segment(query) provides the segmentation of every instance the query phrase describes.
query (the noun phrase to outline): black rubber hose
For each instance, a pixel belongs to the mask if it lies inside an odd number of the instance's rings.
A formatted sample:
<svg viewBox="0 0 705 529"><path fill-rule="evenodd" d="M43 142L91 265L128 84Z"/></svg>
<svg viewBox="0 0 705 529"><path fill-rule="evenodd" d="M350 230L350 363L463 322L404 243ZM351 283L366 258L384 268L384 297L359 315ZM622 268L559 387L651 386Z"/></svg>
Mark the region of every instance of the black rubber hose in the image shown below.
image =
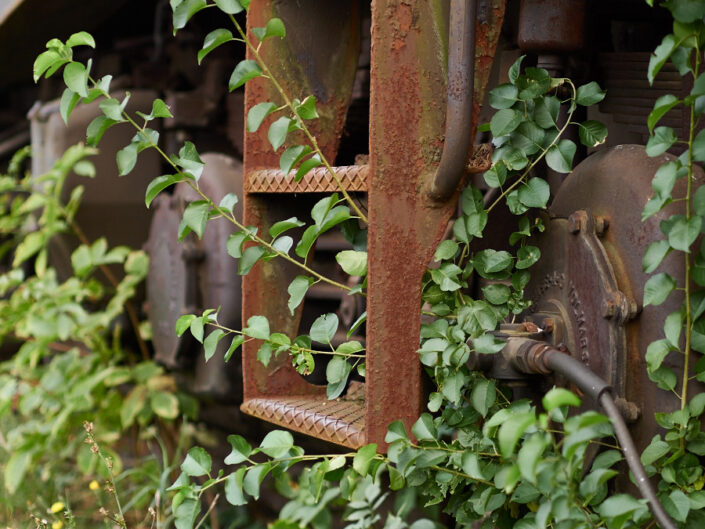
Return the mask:
<svg viewBox="0 0 705 529"><path fill-rule="evenodd" d="M583 363L555 349L549 348L544 351L544 364L551 370L564 376L578 387L586 394L598 401L611 421L626 461L635 479L637 487L643 497L648 501L652 514L662 529L677 529L675 524L668 515L661 504L641 462L638 452L625 422L612 397L610 386L586 367Z"/></svg>

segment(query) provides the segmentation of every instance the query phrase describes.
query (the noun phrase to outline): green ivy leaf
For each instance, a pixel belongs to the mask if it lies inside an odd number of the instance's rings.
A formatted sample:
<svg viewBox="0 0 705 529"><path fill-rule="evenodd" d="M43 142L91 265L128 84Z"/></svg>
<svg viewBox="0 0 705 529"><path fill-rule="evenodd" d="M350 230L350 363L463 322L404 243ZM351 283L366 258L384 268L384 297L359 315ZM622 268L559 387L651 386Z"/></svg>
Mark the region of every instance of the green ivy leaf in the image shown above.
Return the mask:
<svg viewBox="0 0 705 529"><path fill-rule="evenodd" d="M215 329L211 331L204 341L204 348L205 358L206 362L214 355L219 341L222 339L225 334L224 330L219 329Z"/></svg>
<svg viewBox="0 0 705 529"><path fill-rule="evenodd" d="M86 129L87 143L89 146L96 147L105 132L111 127L117 123L113 120L111 120L102 115L93 119Z"/></svg>
<svg viewBox="0 0 705 529"><path fill-rule="evenodd" d="M705 130L701 130L696 136L693 141L692 148L691 148L694 161L705 162Z"/></svg>
<svg viewBox="0 0 705 529"><path fill-rule="evenodd" d="M553 387L543 398L542 403L544 408L548 413L559 407L564 406L570 406L579 407L581 403L580 398L572 392L566 389Z"/></svg>
<svg viewBox="0 0 705 529"><path fill-rule="evenodd" d="M210 211L210 206L208 202L204 200L198 200L190 203L185 209L183 214L182 223L187 226L196 233L200 240L202 237Z"/></svg>
<svg viewBox="0 0 705 529"><path fill-rule="evenodd" d="M702 224L702 217L695 215L688 220L683 216L679 216L672 225L668 233L668 241L671 247L686 253L690 253L690 247L695 241L699 235Z"/></svg>
<svg viewBox="0 0 705 529"><path fill-rule="evenodd" d="M517 81L520 75L521 68L521 64L526 55L523 55L516 59L516 60L508 70L508 78L512 84L516 84Z"/></svg>
<svg viewBox="0 0 705 529"><path fill-rule="evenodd" d="M183 335L185 331L189 329L192 322L197 317L192 314L187 314L178 318L175 327L175 332L179 337Z"/></svg>
<svg viewBox="0 0 705 529"><path fill-rule="evenodd" d="M661 43L654 51L650 59L647 75L650 84L652 84L656 76L678 46L678 44L673 34L668 34L663 39Z"/></svg>
<svg viewBox="0 0 705 529"><path fill-rule="evenodd" d="M493 381L485 379L479 379L473 388L470 397L470 401L473 407L482 417L486 417L491 406L495 403L496 395L496 389L495 384ZM490 335L482 335L485 336L492 336Z"/></svg>
<svg viewBox="0 0 705 529"><path fill-rule="evenodd" d="M234 40L231 31L221 28L210 32L206 36L201 50L199 50L197 56L198 64L200 65L203 59L212 51L224 43Z"/></svg>
<svg viewBox="0 0 705 529"><path fill-rule="evenodd" d="M494 163L490 169L484 173L483 177L488 186L493 187L501 187L506 180L507 176L507 169L505 163L501 162Z"/></svg>
<svg viewBox="0 0 705 529"><path fill-rule="evenodd" d="M312 278L305 276L297 276L290 284L287 291L289 295L288 305L291 315L294 315L294 310L301 304L308 289L312 285L314 281Z"/></svg>
<svg viewBox="0 0 705 529"><path fill-rule="evenodd" d="M353 469L363 477L368 474L371 464L377 453L377 443L371 443L360 448L353 459Z"/></svg>
<svg viewBox="0 0 705 529"><path fill-rule="evenodd" d="M65 124L68 125L68 121L71 114L80 100L81 99L80 95L74 92L68 88L66 88L63 93L60 102L60 114Z"/></svg>
<svg viewBox="0 0 705 529"><path fill-rule="evenodd" d="M202 447L194 447L189 450L185 459L180 466L181 470L188 476L196 477L210 474L212 463L211 457Z"/></svg>
<svg viewBox="0 0 705 529"><path fill-rule="evenodd" d="M280 168L284 174L288 174L297 163L303 158L312 152L311 146L303 145L296 145L298 146L293 146L286 149L280 158Z"/></svg>
<svg viewBox="0 0 705 529"><path fill-rule="evenodd" d="M705 15L705 6L698 0L670 0L662 4L669 9L674 19L678 22L685 24L701 21Z"/></svg>
<svg viewBox="0 0 705 529"><path fill-rule="evenodd" d="M179 413L179 405L177 397L173 394L162 391L158 391L150 394L150 406L156 415L165 419L172 420L178 417Z"/></svg>
<svg viewBox="0 0 705 529"><path fill-rule="evenodd" d="M270 336L270 330L269 323L266 317L257 315L249 318L246 327L242 329L242 332L249 337L262 340L268 340Z"/></svg>
<svg viewBox="0 0 705 529"><path fill-rule="evenodd" d="M512 84L503 84L498 86L489 92L489 102L491 107L499 110L511 108L518 99L518 88Z"/></svg>
<svg viewBox="0 0 705 529"><path fill-rule="evenodd" d="M367 252L351 250L344 250L336 254L336 260L343 270L350 276L365 276L367 272Z"/></svg>
<svg viewBox="0 0 705 529"><path fill-rule="evenodd" d="M518 198L521 203L527 207L541 208L545 208L550 195L550 189L546 181L540 178L535 177L530 179L519 188L518 193Z"/></svg>
<svg viewBox="0 0 705 529"><path fill-rule="evenodd" d="M241 12L247 7L244 2L237 0L214 0L215 5L222 11L228 14L236 14Z"/></svg>
<svg viewBox="0 0 705 529"><path fill-rule="evenodd" d="M676 280L668 274L664 273L659 273L649 278L644 287L644 306L653 305L659 305L663 303L671 292L676 288Z"/></svg>
<svg viewBox="0 0 705 529"><path fill-rule="evenodd" d="M241 467L235 472L228 475L225 481L224 488L226 499L231 505L237 506L246 505L247 501L243 493L243 480L246 469L245 467Z"/></svg>
<svg viewBox="0 0 705 529"><path fill-rule="evenodd" d="M498 440L500 451L503 457L508 458L512 455L519 440L527 429L534 424L536 420L534 411L520 413L512 413L501 425L498 432Z"/></svg>
<svg viewBox="0 0 705 529"><path fill-rule="evenodd" d="M248 132L256 132L266 117L277 110L277 106L271 102L262 102L252 106L248 112L246 123Z"/></svg>
<svg viewBox="0 0 705 529"><path fill-rule="evenodd" d="M654 104L654 108L649 115L647 121L648 128L650 133L653 133L653 130L656 125L664 115L681 102L677 97L671 94L666 94L666 95L659 97Z"/></svg>
<svg viewBox="0 0 705 529"><path fill-rule="evenodd" d="M318 154L314 154L313 156L301 163L296 173L295 180L297 182L301 180L309 171L323 164L320 157Z"/></svg>
<svg viewBox="0 0 705 529"><path fill-rule="evenodd" d="M64 58L56 50L47 50L40 54L35 60L33 66L33 77L35 84L40 78L46 71L48 77L62 65L68 62L68 59Z"/></svg>
<svg viewBox="0 0 705 529"><path fill-rule="evenodd" d="M572 169L573 160L576 150L576 145L570 140L559 140L559 143L550 147L546 153L545 159L550 168L560 173L569 173Z"/></svg>
<svg viewBox="0 0 705 529"><path fill-rule="evenodd" d="M267 434L260 444L260 451L273 458L280 458L284 456L292 449L294 444L293 437L288 431L278 430L273 430Z"/></svg>
<svg viewBox="0 0 705 529"><path fill-rule="evenodd" d="M260 485L272 467L267 463L254 466L247 470L243 483L243 487L244 491L256 500L259 498L260 492Z"/></svg>
<svg viewBox="0 0 705 529"><path fill-rule="evenodd" d="M591 82L587 84L578 87L577 91L576 100L577 104L584 106L592 106L602 101L606 95L605 93L596 82Z"/></svg>
<svg viewBox="0 0 705 529"><path fill-rule="evenodd" d="M292 123L292 119L286 116L282 116L271 124L268 131L268 138L272 146L275 151L281 147L285 141L288 133L290 130L290 126Z"/></svg>
<svg viewBox="0 0 705 529"><path fill-rule="evenodd" d="M685 522L689 512L690 512L690 502L687 496L681 490L674 490L665 498L662 501L663 506L667 513L675 520L679 522Z"/></svg>
<svg viewBox="0 0 705 529"><path fill-rule="evenodd" d="M541 457L548 444L543 434L537 433L528 438L519 451L517 457L517 464L522 477L523 477L531 483L536 485L536 469L538 464L541 460Z"/></svg>
<svg viewBox="0 0 705 529"><path fill-rule="evenodd" d="M208 6L206 0L182 0L173 10L172 20L174 29L174 34L176 34L177 30L183 28L193 15Z"/></svg>
<svg viewBox="0 0 705 529"><path fill-rule="evenodd" d="M252 452L252 448L244 438L239 435L229 435L227 439L232 448L231 453L225 458L224 463L228 465L233 465L241 463L247 460Z"/></svg>
<svg viewBox="0 0 705 529"><path fill-rule="evenodd" d="M224 359L226 362L230 360L231 357L237 349L239 347L244 343L245 338L241 335L235 335L229 347L224 356Z"/></svg>
<svg viewBox="0 0 705 529"><path fill-rule="evenodd" d="M228 85L229 91L231 92L243 85L248 81L261 75L263 75L261 69L256 61L247 59L239 62L232 73Z"/></svg>
<svg viewBox="0 0 705 529"><path fill-rule="evenodd" d="M673 129L669 127L662 126L657 128L653 131L653 135L649 139L646 146L646 152L648 156L655 157L664 153L677 141L677 137Z"/></svg>
<svg viewBox="0 0 705 529"><path fill-rule="evenodd" d="M329 400L337 399L343 392L346 386L349 374L352 370L352 365L346 361L342 356L335 356L330 361L326 367L326 379L328 383L326 395Z"/></svg>
<svg viewBox="0 0 705 529"><path fill-rule="evenodd" d="M582 144L588 147L595 147L604 143L607 137L607 127L601 122L593 120L589 120L579 124L579 136Z"/></svg>
<svg viewBox="0 0 705 529"><path fill-rule="evenodd" d="M482 288L482 291L486 300L493 305L501 305L505 303L509 300L511 293L510 288L506 285L499 283L492 283Z"/></svg>
<svg viewBox="0 0 705 529"><path fill-rule="evenodd" d="M267 250L261 246L250 246L243 251L238 264L238 275L247 275L256 263L267 254Z"/></svg>
<svg viewBox="0 0 705 529"><path fill-rule="evenodd" d="M145 195L145 204L148 209L152 202L161 191L174 184L183 181L184 177L181 173L174 175L162 175L152 180L148 186Z"/></svg>
<svg viewBox="0 0 705 529"><path fill-rule="evenodd" d="M89 75L88 71L84 65L78 62L71 62L65 67L63 77L67 88L77 93L82 97L88 97L88 79Z"/></svg>
<svg viewBox="0 0 705 529"><path fill-rule="evenodd" d="M515 265L517 269L524 269L528 268L538 261L541 257L541 253L539 248L534 246L524 246L519 249L517 253L517 261Z"/></svg>
<svg viewBox="0 0 705 529"><path fill-rule="evenodd" d="M9 457L4 466L4 481L6 490L11 495L15 493L22 482L29 468L32 461L32 454L30 450L25 449L23 450L15 450Z"/></svg>
<svg viewBox="0 0 705 529"><path fill-rule="evenodd" d="M656 269L670 252L671 248L667 240L660 240L652 243L648 246L643 256L642 263L642 267L644 272L649 274L655 271Z"/></svg>
<svg viewBox="0 0 705 529"><path fill-rule="evenodd" d="M523 115L518 111L507 108L508 109L503 109L494 114L490 122L490 129L493 137L498 138L508 134L515 130L523 120Z"/></svg>
<svg viewBox="0 0 705 529"><path fill-rule="evenodd" d="M551 129L556 128L560 112L561 102L554 96L544 96L536 103L534 111L534 119L537 125L538 125L544 129Z"/></svg>
<svg viewBox="0 0 705 529"><path fill-rule="evenodd" d="M312 95L308 95L300 104L296 104L295 107L296 111L301 119L306 120L311 120L320 117L316 109L316 98Z"/></svg>
<svg viewBox="0 0 705 529"><path fill-rule="evenodd" d="M338 315L331 313L330 313L319 316L312 325L309 333L311 340L322 343L330 343L338 329L339 324Z"/></svg>
<svg viewBox="0 0 705 529"><path fill-rule="evenodd" d="M427 441L434 441L438 434L432 416L427 413L423 413L412 427L411 432L419 441L429 440Z"/></svg>
<svg viewBox="0 0 705 529"><path fill-rule="evenodd" d="M285 27L281 19L275 17L268 20L268 21L265 27L252 28L252 32L260 42L268 38L273 37L285 37L286 35Z"/></svg>

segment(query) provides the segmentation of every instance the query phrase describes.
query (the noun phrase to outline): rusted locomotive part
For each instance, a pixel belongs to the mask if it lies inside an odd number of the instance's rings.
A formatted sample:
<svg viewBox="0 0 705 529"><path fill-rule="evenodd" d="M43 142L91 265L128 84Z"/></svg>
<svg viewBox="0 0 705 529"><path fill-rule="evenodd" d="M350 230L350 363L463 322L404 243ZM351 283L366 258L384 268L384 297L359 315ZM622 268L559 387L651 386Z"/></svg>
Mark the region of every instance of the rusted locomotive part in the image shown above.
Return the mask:
<svg viewBox="0 0 705 529"><path fill-rule="evenodd" d="M437 52L445 49L446 19L441 4L373 1L371 14L372 42L370 116L370 152L367 185L369 210L367 324L367 382L335 402L327 402L323 388L304 383L284 357L266 369L256 362L257 343L244 344L244 411L286 427L354 448L370 441L382 445L388 423L400 417L409 427L422 411L421 371L415 352L418 346L420 292L404 286L418 283L456 205L450 200L441 204L425 195L436 169L443 142L444 116L431 94L446 93L445 60ZM254 314L265 314L276 327L296 334L299 315L289 319L284 300L272 295L285 290L298 271L275 261L258 264L244 280L244 319ZM293 202L285 212L273 202L272 194L259 192L249 183L261 177L261 170L278 166L277 156L269 153L264 131L245 139L246 182L245 221L266 230L271 223L306 209ZM330 20L347 21L343 26L325 30L323 35L313 34L288 11L289 2L263 2L252 6L247 22L251 28L261 24L271 12L283 18L287 26L301 29L294 33L306 35L310 49L321 49L321 42L327 42L327 49L338 50L353 29L348 24L357 20L357 4L345 1L321 10L319 3L312 13ZM350 76L351 59L329 64L331 54L308 62L314 67L292 73L278 65L293 52L286 44L270 43L262 49L288 87L298 93L300 85L319 87L323 109L344 107L349 91L335 92L341 84L316 85L317 72L324 71L338 79ZM504 1L483 2L478 16L474 112L476 116L487 80L504 12ZM323 153L336 153L339 117L324 111ZM246 86L246 107L274 96L265 81L256 79ZM459 171L464 172L469 140Z"/></svg>

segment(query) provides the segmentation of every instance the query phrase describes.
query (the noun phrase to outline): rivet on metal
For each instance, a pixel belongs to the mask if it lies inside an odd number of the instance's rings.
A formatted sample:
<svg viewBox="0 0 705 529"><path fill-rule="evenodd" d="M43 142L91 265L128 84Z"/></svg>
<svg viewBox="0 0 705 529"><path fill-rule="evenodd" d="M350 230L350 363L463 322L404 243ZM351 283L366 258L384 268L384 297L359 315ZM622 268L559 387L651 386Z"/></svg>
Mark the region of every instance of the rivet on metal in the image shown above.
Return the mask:
<svg viewBox="0 0 705 529"><path fill-rule="evenodd" d="M603 236L605 232L609 226L609 220L601 215L594 217L595 228L595 232L599 237Z"/></svg>
<svg viewBox="0 0 705 529"><path fill-rule="evenodd" d="M568 218L571 233L575 234L579 233L582 229L584 225L585 215L585 211L574 211Z"/></svg>

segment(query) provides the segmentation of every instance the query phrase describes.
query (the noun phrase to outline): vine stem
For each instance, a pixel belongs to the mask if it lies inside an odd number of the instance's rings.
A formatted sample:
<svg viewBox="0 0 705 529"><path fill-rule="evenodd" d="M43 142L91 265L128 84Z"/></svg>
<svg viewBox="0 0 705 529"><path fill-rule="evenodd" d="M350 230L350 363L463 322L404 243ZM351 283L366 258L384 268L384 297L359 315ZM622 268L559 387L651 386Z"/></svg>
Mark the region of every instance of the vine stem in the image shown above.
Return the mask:
<svg viewBox="0 0 705 529"><path fill-rule="evenodd" d="M322 152L315 137L306 125L291 100L260 55L259 50L259 46L255 47L247 37L245 32L233 15L228 15L248 48L252 53L260 68L269 79L288 107L295 117L298 124L310 143L314 151L320 158L331 176L334 180L348 203L355 212L358 217L366 224L368 224L368 219L357 205L352 199L344 187L341 181Z"/></svg>
<svg viewBox="0 0 705 529"><path fill-rule="evenodd" d="M315 355L319 355L342 356L346 358L365 358L365 354L343 353L335 351L322 351L310 349L291 344L290 349L291 353L304 352L308 352ZM248 336L247 334L239 330L232 329L215 322L209 322L206 324L220 329L229 333L242 335L243 336ZM268 340L264 340L269 343L273 343Z"/></svg>
<svg viewBox="0 0 705 529"><path fill-rule="evenodd" d="M536 165L540 161L545 157L549 149L554 146L564 133L568 126L572 124L571 120L576 108L572 108L569 112L565 123L558 131L558 132L552 141L548 146L525 170L520 177L505 190L500 195L486 210L487 214L504 199L513 189L519 185ZM575 85L568 79L564 79L571 87L573 94L572 100L577 96Z"/></svg>
<svg viewBox="0 0 705 529"><path fill-rule="evenodd" d="M250 239L262 246L266 248L271 252L293 264L322 281L347 291L351 291L351 287L326 277L304 264L285 253L274 248L272 244L267 242L258 236L237 220L234 215L215 205L213 201L206 195L201 190L195 182L190 179L184 181L204 200L214 209L215 209L225 218L239 229L245 232ZM121 116L137 130L142 133L141 137L148 143L150 147L155 149L162 158L178 173L184 173L177 165L148 135L144 134L144 127L141 127L127 112L123 111ZM107 92L101 89L102 95L107 98L112 98ZM90 81L97 84L94 79L89 77Z"/></svg>
<svg viewBox="0 0 705 529"><path fill-rule="evenodd" d="M685 252L685 267L684 290L686 317L686 326L684 356L682 389L680 398L682 411L687 405L687 396L689 377L689 368L691 352L692 316L690 300L691 296L690 273L690 262L691 256L690 252ZM694 104L690 104L690 111L688 147L687 184L685 201L686 215L686 224L691 220L691 209L692 184L693 176L693 163L694 165L692 146L693 146L695 127L695 115ZM695 52L695 59L694 78L697 78L700 64L700 52ZM680 438L681 447L684 447L684 438Z"/></svg>

